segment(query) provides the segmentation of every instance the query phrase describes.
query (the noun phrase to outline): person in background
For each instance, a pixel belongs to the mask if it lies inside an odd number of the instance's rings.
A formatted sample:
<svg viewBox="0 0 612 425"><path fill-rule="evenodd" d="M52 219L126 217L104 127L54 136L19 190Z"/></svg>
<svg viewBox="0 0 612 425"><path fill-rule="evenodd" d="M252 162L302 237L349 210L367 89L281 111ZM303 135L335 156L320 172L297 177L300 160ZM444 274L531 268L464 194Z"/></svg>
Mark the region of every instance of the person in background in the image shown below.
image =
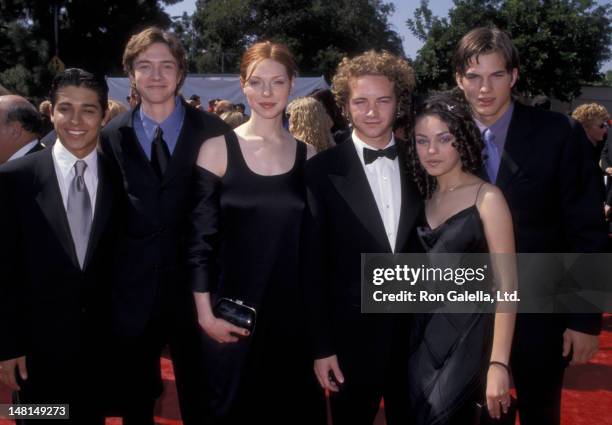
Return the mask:
<svg viewBox="0 0 612 425"><path fill-rule="evenodd" d="M220 118L225 122L233 129L241 125L250 119L244 114L238 111L228 111L221 114Z"/></svg>
<svg viewBox="0 0 612 425"><path fill-rule="evenodd" d="M188 103L192 106L197 109L201 109L201 101L200 96L196 95L198 94L194 94L192 95L191 95L187 103Z"/></svg>
<svg viewBox="0 0 612 425"><path fill-rule="evenodd" d="M222 114L226 112L230 112L234 110L234 105L228 100L218 100L215 104L215 111L214 109L215 114L220 116Z"/></svg>
<svg viewBox="0 0 612 425"><path fill-rule="evenodd" d="M53 125L51 121L51 104L49 100L44 100L38 105L38 110L41 115L43 123L43 128L41 132L41 136L47 135L49 132L53 131Z"/></svg>
<svg viewBox="0 0 612 425"><path fill-rule="evenodd" d="M215 111L215 106L217 102L221 100L221 99L216 98L214 99L209 100L208 105L207 111L210 113L214 113Z"/></svg>
<svg viewBox="0 0 612 425"><path fill-rule="evenodd" d="M106 126L111 120L127 111L127 109L119 102L109 98L108 105L108 113L105 118L103 122L103 126Z"/></svg>
<svg viewBox="0 0 612 425"><path fill-rule="evenodd" d="M546 110L550 110L551 108L551 102L549 97L545 95L538 95L533 98L532 105L534 107Z"/></svg>
<svg viewBox="0 0 612 425"><path fill-rule="evenodd" d="M312 92L310 95L321 103L325 107L326 111L333 123L331 130L335 143L338 144L343 142L350 138L351 132L347 123L347 121L343 115L341 110L336 103L332 91L329 89L319 89Z"/></svg>
<svg viewBox="0 0 612 425"><path fill-rule="evenodd" d="M0 164L10 161L41 150L46 146L38 140L43 129L43 123L42 118L34 106L21 96L11 95L0 96Z"/></svg>
<svg viewBox="0 0 612 425"><path fill-rule="evenodd" d="M335 145L331 132L333 123L322 104L313 97L301 97L291 101L287 107L287 112L289 124L289 131L295 138L313 146L318 153L330 147Z"/></svg>
<svg viewBox="0 0 612 425"><path fill-rule="evenodd" d="M608 136L608 121L611 117L605 107L597 103L591 103L578 106L572 113L572 117L580 123L583 127L592 147L594 161L598 164L602 156L602 151L605 147Z"/></svg>
<svg viewBox="0 0 612 425"><path fill-rule="evenodd" d="M129 94L126 98L127 102L129 105L131 109L132 109L136 108L141 101L140 96L134 84L130 85L130 90Z"/></svg>
<svg viewBox="0 0 612 425"><path fill-rule="evenodd" d="M245 114L246 108L245 104L241 103L236 103L238 104L234 104L234 110L242 113Z"/></svg>

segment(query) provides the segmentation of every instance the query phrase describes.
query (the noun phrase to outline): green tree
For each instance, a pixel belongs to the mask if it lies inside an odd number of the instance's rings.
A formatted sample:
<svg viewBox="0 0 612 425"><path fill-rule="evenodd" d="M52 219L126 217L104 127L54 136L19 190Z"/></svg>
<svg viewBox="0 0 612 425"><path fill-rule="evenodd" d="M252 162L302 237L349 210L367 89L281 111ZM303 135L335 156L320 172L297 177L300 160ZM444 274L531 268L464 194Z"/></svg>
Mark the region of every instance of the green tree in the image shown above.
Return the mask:
<svg viewBox="0 0 612 425"><path fill-rule="evenodd" d="M422 0L421 5L407 24L412 33L425 43L415 59L415 68L420 87L425 90L442 89L454 86L454 73L451 62L453 52L459 39L471 29L480 26L496 26L508 32L520 53L521 67L517 90L529 96L544 94L566 101L578 96L582 84L602 79L598 71L601 64L611 57L610 45L612 40L611 4L599 5L593 0L455 0L448 18L433 17L426 0Z"/></svg>
<svg viewBox="0 0 612 425"><path fill-rule="evenodd" d="M181 0L0 0L0 72L0 82L12 91L37 99L46 96L54 71L49 65L51 58L57 54L66 67L79 67L106 75L113 74L122 74L121 59L122 53L129 36L148 25L156 25L167 28L171 22L169 17L163 10L163 5L176 3ZM58 46L55 42L55 21L56 9L58 26Z"/></svg>
<svg viewBox="0 0 612 425"><path fill-rule="evenodd" d="M248 45L257 40L269 39L281 41L287 44L295 56L302 74L332 75L339 60L345 55L355 54L371 48L388 50L403 55L401 40L397 33L390 28L388 17L394 12L393 4L377 0L198 0L193 19L193 28L197 34L199 57L195 59L198 72L220 72L222 67L225 72L236 72L242 52Z"/></svg>

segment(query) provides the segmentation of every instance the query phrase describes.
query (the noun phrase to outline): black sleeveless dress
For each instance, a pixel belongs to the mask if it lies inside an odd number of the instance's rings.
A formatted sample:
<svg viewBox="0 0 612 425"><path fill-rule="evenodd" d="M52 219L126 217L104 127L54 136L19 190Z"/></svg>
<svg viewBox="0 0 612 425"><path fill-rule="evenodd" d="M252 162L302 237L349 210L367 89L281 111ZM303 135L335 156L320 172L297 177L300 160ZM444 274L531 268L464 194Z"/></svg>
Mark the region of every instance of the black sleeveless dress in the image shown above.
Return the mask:
<svg viewBox="0 0 612 425"><path fill-rule="evenodd" d="M476 312L462 314L438 313L422 316L417 325L420 330L420 341L408 359L408 381L410 402L414 415L414 424L420 425L457 424L471 424L476 411L475 403L484 401L487 369L492 339L492 315ZM487 253L488 249L483 227L477 207L473 205L457 213L435 228L430 228L423 211L417 231L418 237L425 251L431 253Z"/></svg>
<svg viewBox="0 0 612 425"><path fill-rule="evenodd" d="M225 135L227 150L227 167L225 175L221 178L201 168L196 169L195 205L191 219L191 232L187 255L193 290L210 293L213 299L220 297L239 299L257 309L256 326L251 336L236 343L218 344L202 331L203 351L203 367L210 395L203 403L208 403L211 411L210 423L236 424L241 423L317 423L324 418L323 399L314 375L305 336L305 326L299 286L299 247L302 218L305 205L305 190L302 177L306 154L306 144L297 141L294 167L286 173L269 176L259 175L250 170L243 156L236 134L232 131Z"/></svg>

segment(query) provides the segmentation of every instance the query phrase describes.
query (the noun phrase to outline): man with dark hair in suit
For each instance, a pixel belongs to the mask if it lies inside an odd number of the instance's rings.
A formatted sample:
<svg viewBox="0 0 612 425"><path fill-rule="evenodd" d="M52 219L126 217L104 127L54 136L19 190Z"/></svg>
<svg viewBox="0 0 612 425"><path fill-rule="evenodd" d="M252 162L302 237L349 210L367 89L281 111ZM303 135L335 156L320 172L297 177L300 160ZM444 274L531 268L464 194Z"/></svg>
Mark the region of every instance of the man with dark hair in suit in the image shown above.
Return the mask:
<svg viewBox="0 0 612 425"><path fill-rule="evenodd" d="M124 424L152 425L155 400L161 393L160 353L167 343L173 360L182 419L186 425L204 423L201 403L205 386L198 382L199 331L191 289L186 282L183 261L185 222L190 209L192 173L201 144L204 140L224 133L230 129L217 117L189 106L178 94L187 73L185 53L177 38L170 33L151 27L133 36L126 46L123 57L124 69L131 81L133 91L138 94L140 102L136 107L111 121L102 132L102 146L122 172L127 201L126 226L117 251L119 280L113 295L113 321L118 338L117 363L120 370Z"/></svg>
<svg viewBox="0 0 612 425"><path fill-rule="evenodd" d="M104 361L103 347L109 342L104 338L110 301L109 257L114 243L114 218L118 204L115 194L118 179L114 178L109 163L97 149L100 127L106 111L107 89L105 80L80 69L69 69L55 76L51 89L52 117L59 139L54 146L3 165L0 169L0 235L0 268L3 274L0 282L0 380L19 393L19 402L29 404L69 403L70 421L60 420L52 423L89 424L104 424L102 396Z"/></svg>
<svg viewBox="0 0 612 425"><path fill-rule="evenodd" d="M406 247L422 204L418 192L410 180L393 134L393 125L398 115L406 111L414 85L414 72L406 61L388 53L370 51L351 59L343 59L333 80L333 92L339 106L350 118L354 130L350 139L315 156L307 163L305 173L308 203L304 233L304 288L312 341L315 373L322 387L332 392L332 413L335 424L373 424L381 398L385 397L385 412L389 424L404 423L400 412L407 403L402 387L404 377L397 368L405 365L407 356L399 349L409 337L402 318L383 315L361 315L360 307L361 253L401 253Z"/></svg>
<svg viewBox="0 0 612 425"><path fill-rule="evenodd" d="M521 104L512 100L512 90L518 80L519 64L518 52L507 34L497 28L477 28L465 35L458 44L454 57L456 82L471 107L473 116L482 133L485 144L485 176L504 192L512 214L518 253L575 252L604 252L606 244L606 230L602 212L603 190L598 171L589 156L589 145L581 125L564 115ZM577 364L587 362L596 353L601 325L601 314L518 314L511 358L512 371L519 401L521 425L559 425L561 392L564 370L568 363Z"/></svg>
<svg viewBox="0 0 612 425"><path fill-rule="evenodd" d="M37 152L45 147L38 139L42 130L43 125L42 118L38 111L24 97L13 95L0 96L0 164L19 158L27 154Z"/></svg>

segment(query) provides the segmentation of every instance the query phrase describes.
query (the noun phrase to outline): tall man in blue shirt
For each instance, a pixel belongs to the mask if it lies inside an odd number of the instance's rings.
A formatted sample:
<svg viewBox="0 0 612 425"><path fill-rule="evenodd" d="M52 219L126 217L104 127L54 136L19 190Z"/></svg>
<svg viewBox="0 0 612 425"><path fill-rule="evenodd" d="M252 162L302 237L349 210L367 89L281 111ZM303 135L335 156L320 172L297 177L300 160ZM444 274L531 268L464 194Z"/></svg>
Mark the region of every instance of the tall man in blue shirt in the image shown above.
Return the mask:
<svg viewBox="0 0 612 425"><path fill-rule="evenodd" d="M603 196L596 168L588 158L588 143L581 125L566 116L520 104L512 100L512 90L518 78L519 64L518 52L506 33L497 29L477 28L465 35L458 44L454 58L456 80L472 110L473 116L482 132L485 145L485 171L488 179L502 189L512 212L518 253L568 252L597 252L606 250L606 231L602 212ZM598 344L597 336L601 327L601 315L519 314L517 319L511 359L511 365L519 403L521 424L555 425L560 423L560 401L564 369L569 364L585 363L596 353ZM509 359L494 359L505 363Z"/></svg>
<svg viewBox="0 0 612 425"><path fill-rule="evenodd" d="M186 425L204 423L201 403L203 386L198 384L197 355L199 342L198 327L190 289L185 283L182 259L185 220L189 209L191 175L202 141L228 131L228 127L218 118L187 105L178 94L187 73L187 65L183 48L174 36L153 26L133 36L127 44L123 58L124 68L141 100L136 107L109 123L103 132L102 145L121 172L127 201L126 224L117 252L118 283L113 296L113 316L118 342L118 365L122 366L122 412L125 424L153 424L153 411L155 400L161 393L160 356L163 345L169 344L175 372L182 419Z"/></svg>

